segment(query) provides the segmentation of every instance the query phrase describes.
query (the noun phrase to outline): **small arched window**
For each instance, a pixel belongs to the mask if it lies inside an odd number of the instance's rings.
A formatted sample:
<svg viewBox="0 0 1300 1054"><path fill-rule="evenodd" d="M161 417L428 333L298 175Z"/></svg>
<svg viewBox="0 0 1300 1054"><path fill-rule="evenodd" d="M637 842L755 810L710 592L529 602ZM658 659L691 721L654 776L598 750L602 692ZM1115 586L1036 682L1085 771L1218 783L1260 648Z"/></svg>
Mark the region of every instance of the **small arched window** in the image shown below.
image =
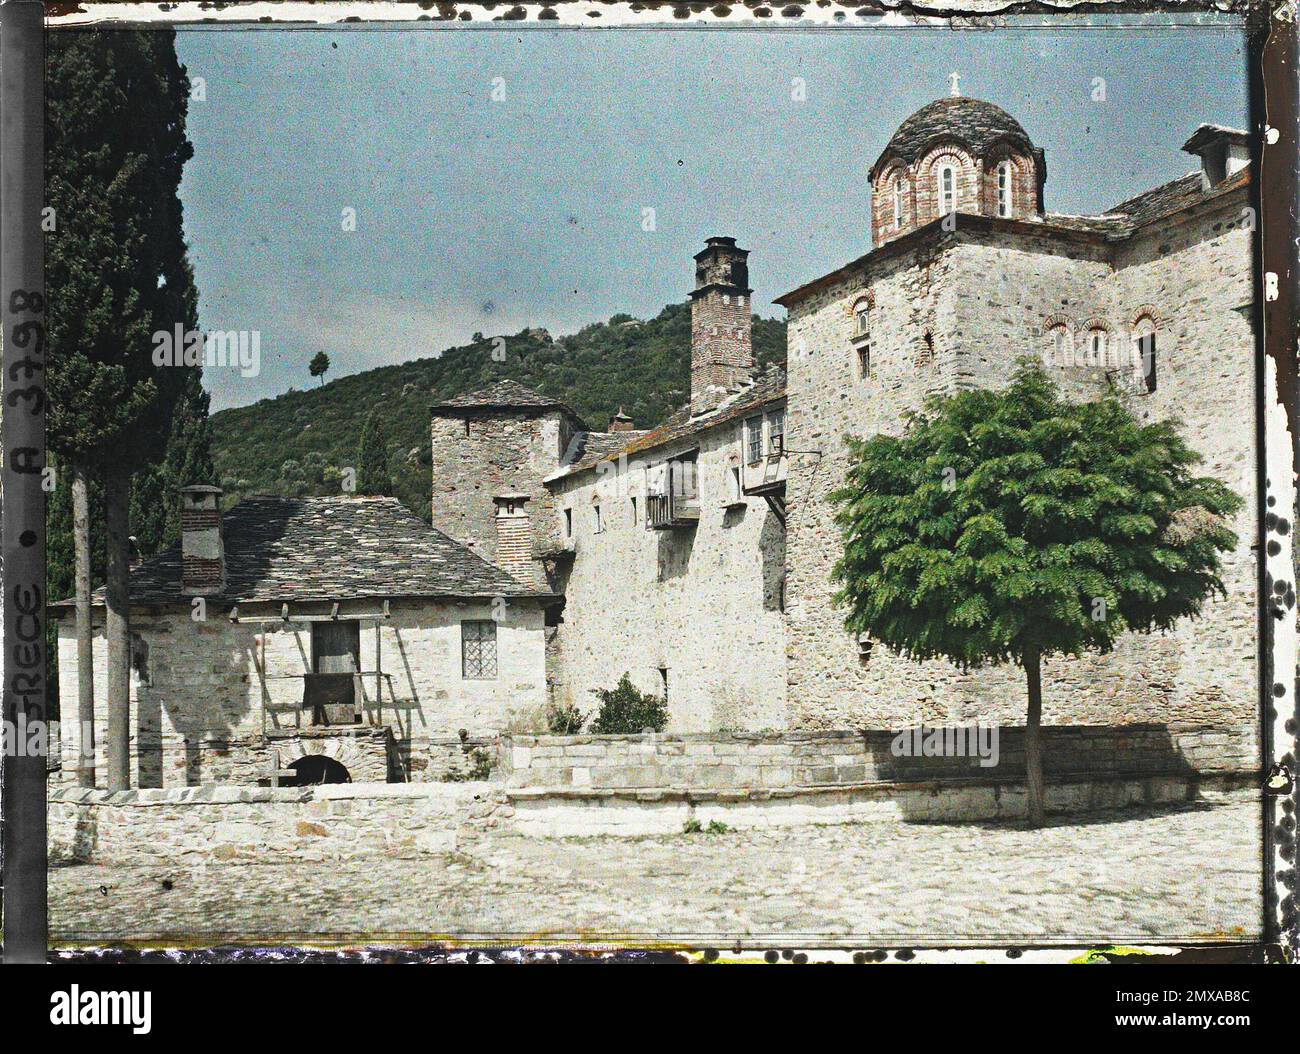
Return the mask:
<svg viewBox="0 0 1300 1054"><path fill-rule="evenodd" d="M927 330L923 333L921 345L917 351L916 360L918 367L929 367L933 365L935 360L935 345L932 331Z"/></svg>
<svg viewBox="0 0 1300 1054"><path fill-rule="evenodd" d="M1048 353L1051 363L1060 366L1067 366L1072 365L1073 349L1073 339L1069 329L1063 324L1058 324L1049 331L1051 343Z"/></svg>
<svg viewBox="0 0 1300 1054"><path fill-rule="evenodd" d="M1131 350L1134 381L1135 385L1139 390L1147 393L1154 392L1157 386L1157 368L1156 327L1153 319L1148 316L1141 316L1136 322L1133 329Z"/></svg>
<svg viewBox="0 0 1300 1054"><path fill-rule="evenodd" d="M871 303L869 298L863 297L855 302L853 309L853 334L855 338L868 336L870 331L870 311Z"/></svg>
<svg viewBox="0 0 1300 1054"><path fill-rule="evenodd" d="M952 163L946 162L939 167L938 174L938 190L939 210L940 216L946 216L956 210L956 171Z"/></svg>
<svg viewBox="0 0 1300 1054"><path fill-rule="evenodd" d="M896 231L901 229L904 221L904 180L900 173L893 182L893 226Z"/></svg>
<svg viewBox="0 0 1300 1054"><path fill-rule="evenodd" d="M1088 332L1088 364L1092 366L1101 367L1108 365L1107 360L1108 345L1107 340L1108 335L1105 329L1096 326Z"/></svg>
<svg viewBox="0 0 1300 1054"><path fill-rule="evenodd" d="M1012 166L1010 160L1004 160L996 166L997 190L997 216L1004 218L1012 217L1013 199Z"/></svg>

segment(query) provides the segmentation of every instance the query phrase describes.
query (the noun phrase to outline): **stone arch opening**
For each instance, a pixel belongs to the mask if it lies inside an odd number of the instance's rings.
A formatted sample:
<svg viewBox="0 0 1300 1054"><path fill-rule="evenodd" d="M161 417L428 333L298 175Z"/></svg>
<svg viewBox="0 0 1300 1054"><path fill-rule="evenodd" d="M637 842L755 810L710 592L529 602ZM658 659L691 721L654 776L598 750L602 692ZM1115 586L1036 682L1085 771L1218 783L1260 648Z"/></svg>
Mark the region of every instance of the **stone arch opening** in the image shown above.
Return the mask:
<svg viewBox="0 0 1300 1054"><path fill-rule="evenodd" d="M280 782L280 786L305 786L325 784L351 783L352 779L348 769L340 762L324 754L315 754L302 757L290 763L287 767L295 772L293 776L284 777Z"/></svg>

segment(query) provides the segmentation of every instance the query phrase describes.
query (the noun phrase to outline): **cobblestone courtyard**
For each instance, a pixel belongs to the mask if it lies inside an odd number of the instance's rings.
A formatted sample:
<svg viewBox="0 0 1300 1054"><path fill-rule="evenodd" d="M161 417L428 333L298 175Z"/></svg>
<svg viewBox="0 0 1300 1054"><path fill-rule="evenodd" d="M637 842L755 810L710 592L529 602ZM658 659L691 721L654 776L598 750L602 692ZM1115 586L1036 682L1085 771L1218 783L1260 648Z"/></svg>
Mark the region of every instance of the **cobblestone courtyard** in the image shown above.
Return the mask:
<svg viewBox="0 0 1300 1054"><path fill-rule="evenodd" d="M63 945L129 938L213 943L240 940L308 941L332 936L411 942L453 937L476 943L567 940L679 941L728 946L736 942L930 943L962 937L978 941L1069 942L1234 939L1253 937L1261 915L1259 805L1241 799L1228 804L1097 816L1030 832L1010 826L865 824L639 838L532 839L505 833L477 835L451 854L423 859L379 859L351 865L211 865L199 870L72 865L50 871L51 939Z"/></svg>

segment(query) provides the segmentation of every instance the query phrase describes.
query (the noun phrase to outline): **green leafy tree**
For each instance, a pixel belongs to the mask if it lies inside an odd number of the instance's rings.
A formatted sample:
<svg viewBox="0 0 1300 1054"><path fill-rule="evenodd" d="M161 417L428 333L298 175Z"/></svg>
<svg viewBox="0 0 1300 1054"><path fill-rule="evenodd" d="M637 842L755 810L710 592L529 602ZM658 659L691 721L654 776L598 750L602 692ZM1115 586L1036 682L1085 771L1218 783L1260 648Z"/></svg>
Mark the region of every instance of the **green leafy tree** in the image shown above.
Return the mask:
<svg viewBox="0 0 1300 1054"><path fill-rule="evenodd" d="M1222 591L1219 555L1234 548L1236 537L1225 521L1242 503L1222 482L1191 474L1200 457L1182 440L1173 421L1142 426L1114 395L1084 404L1067 403L1037 364L1024 359L1006 391L972 390L928 400L924 412L910 417L903 435L849 441L852 460L844 486L833 494L845 548L834 572L849 631L865 633L911 659L947 659L965 670L1009 662L1022 666L1027 680L1026 760L1030 824L1042 825L1044 812L1040 738L1042 662L1050 657L1110 652L1123 632L1163 630L1198 611L1206 598Z"/></svg>
<svg viewBox="0 0 1300 1054"><path fill-rule="evenodd" d="M661 731L666 725L669 717L665 698L641 692L630 683L629 674L625 672L614 689L594 689L593 693L601 703L589 730L595 734L638 734L646 730Z"/></svg>
<svg viewBox="0 0 1300 1054"><path fill-rule="evenodd" d="M129 514L132 477L161 458L176 406L194 370L174 358L155 363L156 334L195 329L197 300L183 237L179 181L192 149L184 131L190 84L176 56L173 31L116 31L57 35L49 40L46 81L46 197L57 227L46 239L46 280L49 293L48 430L50 444L72 473L78 636L89 640L89 476L102 483L105 538L108 787L123 790L129 783ZM85 696L79 697L79 717L84 716Z"/></svg>
<svg viewBox="0 0 1300 1054"><path fill-rule="evenodd" d="M323 351L318 351L311 360L309 366L309 372L311 376L320 378L323 387L323 377L330 367L330 360L327 354Z"/></svg>
<svg viewBox="0 0 1300 1054"><path fill-rule="evenodd" d="M365 496L392 496L393 486L388 461L386 438L379 409L374 409L367 417L361 433L357 457L358 465L357 492Z"/></svg>

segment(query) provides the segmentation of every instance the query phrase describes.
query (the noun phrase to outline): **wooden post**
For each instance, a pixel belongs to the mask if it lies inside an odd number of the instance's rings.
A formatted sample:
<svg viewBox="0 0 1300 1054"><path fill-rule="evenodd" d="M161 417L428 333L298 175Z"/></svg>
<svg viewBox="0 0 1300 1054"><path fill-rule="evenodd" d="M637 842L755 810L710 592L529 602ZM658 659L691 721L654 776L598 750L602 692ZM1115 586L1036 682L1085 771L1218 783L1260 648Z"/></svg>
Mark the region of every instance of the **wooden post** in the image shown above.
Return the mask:
<svg viewBox="0 0 1300 1054"><path fill-rule="evenodd" d="M376 671L375 692L376 711L369 719L368 723L373 724L381 723L382 711L382 658L381 641L382 619L376 619L375 626L375 647L376 651L375 662Z"/></svg>
<svg viewBox="0 0 1300 1054"><path fill-rule="evenodd" d="M47 720L46 647L46 544L44 474L46 465L44 376L46 345L42 216L44 136L44 9L41 3L9 0L0 5L0 221L5 236L0 243L0 342L3 346L3 496L1 540L3 547L3 717L16 730L41 728ZM44 963L47 955L47 903L46 752L13 751L0 758L2 828L4 963Z"/></svg>

